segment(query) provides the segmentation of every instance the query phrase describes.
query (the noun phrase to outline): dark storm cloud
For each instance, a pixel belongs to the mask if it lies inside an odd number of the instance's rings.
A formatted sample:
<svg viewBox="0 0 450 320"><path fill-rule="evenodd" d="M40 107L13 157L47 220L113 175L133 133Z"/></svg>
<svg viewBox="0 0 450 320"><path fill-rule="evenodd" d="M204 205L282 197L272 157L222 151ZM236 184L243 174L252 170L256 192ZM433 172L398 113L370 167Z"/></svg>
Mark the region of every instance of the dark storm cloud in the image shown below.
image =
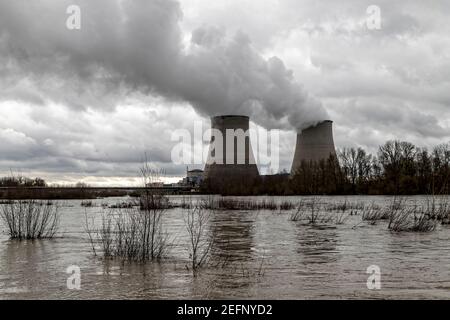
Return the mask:
<svg viewBox="0 0 450 320"><path fill-rule="evenodd" d="M207 0L96 1L0 0L0 171L6 172L11 168L29 169L51 177L50 172L58 172L57 177L84 176L134 176L145 151L156 166L165 168L169 174L184 174L185 167L173 165L169 159L171 148L170 133L177 128L192 128L192 121L216 114L241 113L250 115L254 121L269 128L292 128L327 116L321 103L325 106L334 124L336 146L362 146L373 152L388 139L408 140L420 146L430 146L450 140L450 25L448 21L450 2L442 0L430 2L421 1L357 0L334 1L316 0L215 1ZM289 169L295 142L294 130L282 133L280 167ZM65 27L68 4L79 4L82 11L82 30L70 31ZM368 30L366 25L367 7L374 4L381 7L381 30Z"/></svg>
<svg viewBox="0 0 450 320"><path fill-rule="evenodd" d="M32 1L9 1L2 0L0 4L1 52L3 60L11 66L6 68L9 82L27 77L31 80L29 86L38 88L49 99L79 108L92 107L114 108L114 102L129 90L133 90L162 95L166 98L190 102L199 113L208 116L227 113L250 114L255 121L266 126L283 127L290 125L294 127L326 118L326 113L319 102L309 96L280 59L274 57L267 59L261 56L252 45L249 37L241 32L229 37L213 28L204 28L194 31L191 44L187 48L183 46L179 23L182 13L177 2L165 0L135 1L75 1L81 7L82 27L80 31L71 31L65 28L65 10L73 1Z"/></svg>

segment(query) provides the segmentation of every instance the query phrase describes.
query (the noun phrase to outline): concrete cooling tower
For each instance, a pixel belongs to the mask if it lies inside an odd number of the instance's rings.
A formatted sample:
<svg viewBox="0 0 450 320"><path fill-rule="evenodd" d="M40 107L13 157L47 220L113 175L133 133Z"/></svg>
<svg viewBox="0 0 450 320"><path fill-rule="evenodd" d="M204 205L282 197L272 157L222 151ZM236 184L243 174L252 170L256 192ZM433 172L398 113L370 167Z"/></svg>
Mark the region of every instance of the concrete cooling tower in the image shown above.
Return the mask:
<svg viewBox="0 0 450 320"><path fill-rule="evenodd" d="M249 134L249 117L245 116L231 115L211 117L212 136L208 158L208 161L205 167L204 177L206 181L217 183L225 181L234 181L238 183L246 182L246 179L253 179L259 177L257 166L255 162L251 146ZM219 137L213 133L219 133ZM223 142L218 141L221 137ZM236 135L231 135L234 131ZM241 135L246 132L245 136Z"/></svg>
<svg viewBox="0 0 450 320"><path fill-rule="evenodd" d="M327 120L307 128L298 133L293 163L291 173L293 174L297 168L299 168L302 162L310 163L311 162L318 162L322 160L327 160L332 155L336 157L336 153L334 144L332 128L332 121Z"/></svg>

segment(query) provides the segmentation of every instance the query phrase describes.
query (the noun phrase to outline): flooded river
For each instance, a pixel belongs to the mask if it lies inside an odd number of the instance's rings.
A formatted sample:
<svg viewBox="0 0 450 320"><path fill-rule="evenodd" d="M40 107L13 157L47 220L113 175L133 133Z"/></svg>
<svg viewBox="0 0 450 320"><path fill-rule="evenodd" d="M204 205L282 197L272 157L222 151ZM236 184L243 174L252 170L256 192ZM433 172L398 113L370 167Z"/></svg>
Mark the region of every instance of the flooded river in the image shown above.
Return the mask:
<svg viewBox="0 0 450 320"><path fill-rule="evenodd" d="M434 299L439 298L450 299L450 226L439 225L435 231L426 233L408 232L395 233L388 230L386 221L380 221L375 226L362 221L360 213L348 215L342 225L331 222L313 226L289 220L292 211L215 211L209 223L209 230L214 236L213 246L226 253L228 264L220 266L216 264L201 270L196 276L186 267L189 263L188 242L183 208L171 209L165 213L164 222L172 244L167 257L161 263L149 263L145 265L107 261L93 255L88 237L85 231L85 213L98 222L107 209L103 209L101 204L111 204L128 200L124 198L95 199L93 207L83 208L79 200L62 202L60 231L56 239L35 241L9 241L4 227L0 225L0 299L242 299L376 299ZM387 205L393 200L389 197L319 197L320 203L329 204L345 202ZM81 273L81 290L69 290L66 281L70 275L66 273L68 266L79 266ZM367 286L367 268L372 265L379 266L381 290L369 290ZM277 197L275 201L299 201L308 197ZM424 202L424 197L411 197L406 200L410 205ZM181 197L172 197L173 202L181 201ZM331 211L324 214L335 215L339 213Z"/></svg>

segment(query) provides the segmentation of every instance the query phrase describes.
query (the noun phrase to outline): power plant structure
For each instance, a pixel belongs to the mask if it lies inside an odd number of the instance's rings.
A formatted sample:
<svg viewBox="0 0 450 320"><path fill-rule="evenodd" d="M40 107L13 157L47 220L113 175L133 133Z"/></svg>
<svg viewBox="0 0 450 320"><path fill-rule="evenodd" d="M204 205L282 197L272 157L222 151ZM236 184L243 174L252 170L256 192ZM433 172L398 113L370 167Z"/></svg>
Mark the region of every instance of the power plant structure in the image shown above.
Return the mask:
<svg viewBox="0 0 450 320"><path fill-rule="evenodd" d="M240 115L222 115L211 117L211 140L207 162L205 166L203 180L207 189L214 192L239 194L262 182L252 150L249 131L249 117ZM325 120L304 129L298 133L291 173L292 176L300 169L303 163L310 164L328 160L332 156L336 158L332 124L332 120Z"/></svg>
<svg viewBox="0 0 450 320"><path fill-rule="evenodd" d="M330 120L326 120L307 128L298 133L295 152L291 171L291 175L295 173L302 163L317 163L323 160L327 160L332 156L336 157L332 126L333 122Z"/></svg>
<svg viewBox="0 0 450 320"><path fill-rule="evenodd" d="M212 133L208 159L204 172L204 180L210 184L224 184L230 182L242 184L260 177L251 146L249 130L249 117L238 115L224 115L211 117L211 125Z"/></svg>

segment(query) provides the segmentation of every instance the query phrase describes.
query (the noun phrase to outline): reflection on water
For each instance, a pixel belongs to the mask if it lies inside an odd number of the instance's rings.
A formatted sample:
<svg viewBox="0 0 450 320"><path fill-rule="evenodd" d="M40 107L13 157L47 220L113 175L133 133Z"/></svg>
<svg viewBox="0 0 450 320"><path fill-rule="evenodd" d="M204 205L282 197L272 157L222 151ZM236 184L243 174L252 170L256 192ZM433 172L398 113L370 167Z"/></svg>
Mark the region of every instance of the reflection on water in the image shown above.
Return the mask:
<svg viewBox="0 0 450 320"><path fill-rule="evenodd" d="M339 253L337 250L337 235L335 227L324 227L316 226L314 227L297 228L296 233L296 237L298 245L296 249L297 253L302 257L302 263L306 264L329 263L337 261Z"/></svg>
<svg viewBox="0 0 450 320"><path fill-rule="evenodd" d="M151 263L144 265L106 261L93 256L88 239L84 231L84 212L79 201L70 201L63 207L61 237L52 240L19 242L8 240L3 227L0 236L0 299L18 298L22 299L153 299L176 298L291 298L450 298L450 226L441 226L433 233L390 233L383 222L373 226L361 222L361 216L352 216L342 225L329 224L318 226L311 226L289 220L289 213L263 211L259 212L223 211L214 212L207 228L214 239L211 260L212 267L204 269L196 278L186 267L189 257L182 209L169 210L166 215L167 229L174 241L168 257L163 263ZM366 270L369 265L377 265L381 268L382 289L378 291L369 291L366 286L367 277ZM71 264L81 267L81 290L68 290L66 284L69 275L66 271ZM347 201L385 204L391 200L386 197L346 197ZM99 205L106 200L99 200L98 206L88 209L88 215L100 221L103 210ZM323 197L320 201L327 202L345 201L342 197ZM411 204L423 201L421 197L412 197ZM108 199L112 204L124 199ZM293 196L292 201L300 200Z"/></svg>
<svg viewBox="0 0 450 320"><path fill-rule="evenodd" d="M211 259L212 265L216 265L219 267L208 271L212 286L208 287L209 297L220 298L220 292L227 290L230 291L239 289L246 291L251 284L251 277L247 274L252 267L255 260L253 249L253 231L256 214L236 211L232 212L216 212L213 217L211 229L214 241L213 243Z"/></svg>

